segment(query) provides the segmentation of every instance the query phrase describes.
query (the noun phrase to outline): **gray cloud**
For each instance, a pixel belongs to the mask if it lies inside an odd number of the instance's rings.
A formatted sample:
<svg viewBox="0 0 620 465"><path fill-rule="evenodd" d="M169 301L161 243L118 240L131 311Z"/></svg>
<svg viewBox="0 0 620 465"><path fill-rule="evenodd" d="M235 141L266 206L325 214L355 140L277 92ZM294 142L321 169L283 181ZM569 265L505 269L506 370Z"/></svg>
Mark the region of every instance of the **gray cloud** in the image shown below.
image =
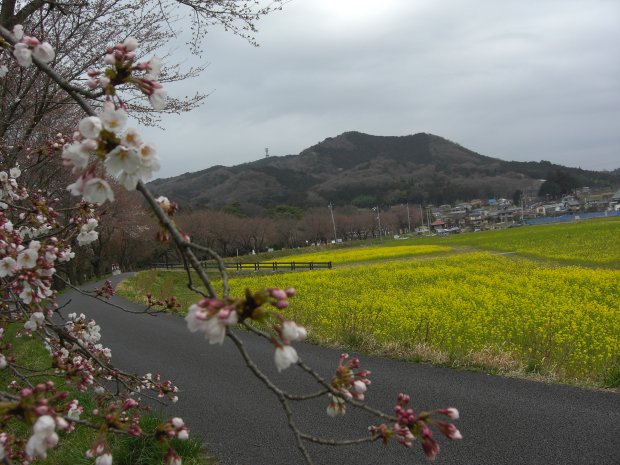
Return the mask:
<svg viewBox="0 0 620 465"><path fill-rule="evenodd" d="M156 143L162 156L162 178L218 164L233 165L262 157L266 146L274 156L296 153L325 138L351 129L378 135L402 135L425 131L437 134L486 155L513 160L545 160L588 169L614 169L620 167L620 28L620 3L612 0L528 0L499 2L491 0L383 0L293 0L282 11L261 21L258 38L262 46L257 49L222 31L211 32L205 40L209 67L200 78L169 87L170 94L191 94L195 88L212 93L203 107L189 114L164 119L165 132L148 130L147 138Z"/></svg>

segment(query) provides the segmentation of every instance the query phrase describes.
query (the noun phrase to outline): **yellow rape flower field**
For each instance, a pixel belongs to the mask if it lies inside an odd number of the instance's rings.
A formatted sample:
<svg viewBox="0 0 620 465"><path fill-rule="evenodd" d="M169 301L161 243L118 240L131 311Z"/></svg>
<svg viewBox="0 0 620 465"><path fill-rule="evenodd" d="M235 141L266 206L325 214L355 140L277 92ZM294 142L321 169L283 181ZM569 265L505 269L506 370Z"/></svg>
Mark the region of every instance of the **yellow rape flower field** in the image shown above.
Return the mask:
<svg viewBox="0 0 620 465"><path fill-rule="evenodd" d="M437 239L443 239L440 243L451 246L466 245L488 250L514 252L527 257L560 261L565 264L573 264L591 266L598 266L620 269L620 218L614 217L606 219L594 219L580 222L532 226L470 234L462 234L441 238L424 238L417 241L424 243L428 242L433 244L438 243Z"/></svg>
<svg viewBox="0 0 620 465"><path fill-rule="evenodd" d="M369 247L363 247L347 249L339 249L331 251L322 251L311 253L292 255L278 258L278 262L327 262L332 261L341 264L374 260L380 260L445 252L452 250L452 247L437 245L408 245L404 246L395 246L387 248Z"/></svg>
<svg viewBox="0 0 620 465"><path fill-rule="evenodd" d="M481 249L474 241L484 241L484 234L471 234L439 245L401 245L360 247L284 257L278 261L334 261L335 269L273 274L235 275L230 278L231 295L241 295L246 288L277 287L296 287L297 294L285 312L287 316L307 326L313 342L367 352L462 367L477 367L488 371L540 376L546 379L585 385L620 387L620 270L617 263L601 267L608 259L595 261L593 267L573 265L561 260L551 261ZM198 299L184 287L185 273L150 270L128 281L121 292L131 296L130 288L139 288L137 281L147 283L142 288L163 286L172 289L186 307ZM549 234L548 229L520 228L517 235L519 243L527 244L526 234ZM570 239L563 239L564 248L585 257L581 249L573 248ZM586 248L585 234L574 234L574 240ZM620 239L620 235L611 238L610 250L615 250ZM499 243L502 236L498 233L489 238ZM514 235L507 234L506 241L516 242ZM459 246L459 240L467 242Z"/></svg>

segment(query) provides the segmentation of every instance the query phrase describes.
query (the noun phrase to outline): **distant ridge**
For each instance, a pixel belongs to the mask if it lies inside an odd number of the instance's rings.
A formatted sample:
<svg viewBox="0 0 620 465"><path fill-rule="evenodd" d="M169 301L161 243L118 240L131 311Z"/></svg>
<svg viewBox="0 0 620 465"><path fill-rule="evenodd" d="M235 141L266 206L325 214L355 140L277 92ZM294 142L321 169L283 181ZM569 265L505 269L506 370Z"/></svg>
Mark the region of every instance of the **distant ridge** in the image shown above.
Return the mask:
<svg viewBox="0 0 620 465"><path fill-rule="evenodd" d="M446 203L477 198L502 197L510 198L516 190L536 194L543 178L558 170L571 176L582 186L597 187L620 187L620 169L610 172L599 172L561 166L546 161L536 162L506 161L482 155L436 135L421 133L404 136L377 136L351 131L325 140L304 150L299 155L273 156L231 167L218 165L207 169L170 178L153 181L149 185L159 195L165 195L183 205L221 208L235 204L242 205L247 210L267 208L282 204L300 207L326 206L330 201L341 205L366 203L391 204L406 202Z"/></svg>

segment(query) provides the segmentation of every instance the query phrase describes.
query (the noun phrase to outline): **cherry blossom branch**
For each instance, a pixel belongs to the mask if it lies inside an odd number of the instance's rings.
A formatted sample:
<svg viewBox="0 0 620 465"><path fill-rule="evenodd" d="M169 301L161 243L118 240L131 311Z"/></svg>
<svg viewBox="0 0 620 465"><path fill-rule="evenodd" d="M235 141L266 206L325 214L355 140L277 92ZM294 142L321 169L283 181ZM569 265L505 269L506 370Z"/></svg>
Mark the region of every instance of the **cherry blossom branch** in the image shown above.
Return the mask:
<svg viewBox="0 0 620 465"><path fill-rule="evenodd" d="M336 390L322 377L313 369L300 359L297 364L305 371L311 375L317 382L323 386L333 395L342 398L346 403L379 417L389 421L394 421L398 419L395 416L387 414L377 409L371 407L359 401L343 396L342 393Z"/></svg>
<svg viewBox="0 0 620 465"><path fill-rule="evenodd" d="M246 290L245 297L230 298L227 273L222 259L212 249L192 243L171 219L177 206L164 197L155 198L145 183L159 167L159 160L152 145L142 143L136 130L124 130L127 104L116 92L116 85L131 84L148 97L154 110L166 108L166 94L157 78L161 68L161 59L154 57L147 62L137 64L135 51L139 42L132 37L107 49L104 61L109 66L105 71L88 70L90 88L102 87L106 96L101 115L96 117L92 107L70 83L45 64L54 60L54 52L49 43L23 35L23 28L15 26L15 37L4 28L0 32L15 49L12 54L21 66L27 66L33 62L59 85L90 116L81 120L71 143L63 142L63 161L82 174L69 188L74 195L81 195L85 202L101 204L115 199L111 186L97 174L104 171L129 190L137 189L146 200L161 226L157 239L172 242L178 250L188 277L188 287L205 297L190 307L186 319L190 332L203 331L210 343L223 343L226 335L233 341L249 369L277 398L285 413L296 444L306 464L313 465L304 441L328 445L349 445L388 439L393 436L403 445L410 446L413 439L420 436L425 453L432 460L440 450L428 426L433 425L451 439L461 439L459 431L451 424L433 419L430 415L437 413L456 420L459 412L452 408L414 414L413 409L407 408L410 396L399 394L395 417L361 403L370 381L368 370L361 370L359 359L342 354L331 383L302 361L291 343L306 338L306 329L277 312L289 306L288 299L296 294L294 289L267 288L254 292ZM16 275L14 288L4 292L14 298L22 319L31 317L23 326L43 339L43 331L57 351L59 365L64 366L68 382L77 376L81 387L92 384L95 378L116 380L116 399L122 394L139 392L142 386L159 391L159 397L178 390L168 382L153 384L149 374L144 380L116 369L110 363L110 351L97 344L99 327L82 315L70 314L65 325L54 325L50 320L53 310L44 308L46 297L56 298L50 286L57 254L66 254L70 249L62 250L55 246L58 240L48 235L44 245L32 238L25 248L22 237L13 233L13 225L0 214L0 225L14 240L12 255L2 259L2 276ZM314 399L325 395L331 400L326 413L331 416L345 414L345 404L361 409L394 425L370 426L368 437L342 440L320 438L302 433L297 426L289 402ZM311 394L293 395L279 388L253 361L241 340L230 328L238 323L275 346L274 361L279 372L295 363L324 388ZM93 229L99 224L93 210L87 211L70 220L79 226L78 245L85 245L97 239L98 233ZM39 428L45 435L32 436L39 446L38 457L44 457L47 446L40 441L54 442L54 419L46 413L47 406L37 411ZM195 251L206 252L217 261L223 285L223 297L219 298ZM215 12L225 26L226 18L236 15L254 28L246 5L237 8L234 2L222 1L223 6L232 10ZM197 15L208 14L208 0L178 0L193 7ZM198 291L193 285L191 268L197 273L209 293ZM23 223L26 232L35 225L38 230L42 221L31 219ZM11 186L17 187L15 180L20 174L19 167L11 168ZM55 390L52 382L35 388L40 393ZM178 418L171 432L175 435L185 426ZM264 332L248 323L248 318L269 329ZM9 191L14 198L26 199L27 194ZM7 185L9 175L3 171L1 181ZM28 396L33 390L23 389L19 395ZM96 298L126 312L123 307ZM90 295L68 283L70 287L85 295ZM67 238L77 233L65 229ZM150 313L150 305L145 311L132 313ZM82 354L88 363L82 364ZM6 357L0 361L6 366Z"/></svg>
<svg viewBox="0 0 620 465"><path fill-rule="evenodd" d="M376 416L391 421L396 421L396 416L388 415L381 411L373 408L361 402L343 396L342 393L336 390L322 377L313 369L299 358L296 364L312 376L317 382L325 388L325 393L330 393L341 398L346 402L352 405ZM241 323L245 328L255 334L268 340L271 340L271 336L255 327L244 320Z"/></svg>
<svg viewBox="0 0 620 465"><path fill-rule="evenodd" d="M85 99L82 95L75 91L74 87L61 76L52 68L36 57L32 57L32 60L38 68L53 79L58 85L60 87L67 92L82 109L90 116L94 116L95 112L88 102ZM16 45L17 41L13 34L2 26L0 24L0 36L12 45Z"/></svg>
<svg viewBox="0 0 620 465"><path fill-rule="evenodd" d="M196 272L207 289L209 296L213 298L217 295L209 279L197 258L190 249L190 242L183 238L170 219L165 213L150 191L140 179L137 184L136 189L142 194L160 222L170 234L175 243L182 253L186 255L192 267Z"/></svg>
<svg viewBox="0 0 620 465"><path fill-rule="evenodd" d="M321 438L302 433L301 436L304 440L314 443L322 445L337 446L344 446L357 445L375 441L381 438L379 435L372 435L365 437L356 439L346 440L337 440L333 439Z"/></svg>
<svg viewBox="0 0 620 465"><path fill-rule="evenodd" d="M289 406L284 392L275 385L258 367L252 360L247 352L243 343L232 331L227 330L227 336L234 342L248 367L257 378L269 389L276 395L286 413L288 423L290 428L295 436L296 444L302 455L305 461L309 465L313 465L313 462L302 440L302 434L297 427L294 421L292 412Z"/></svg>
<svg viewBox="0 0 620 465"><path fill-rule="evenodd" d="M87 296L93 299L103 303L111 307L116 308L123 311L123 312L135 314L144 314L152 316L156 316L162 313L166 313L164 309L158 310L151 310L153 306L148 306L141 310L131 310L127 308L120 305L116 304L105 298L95 295L90 291L86 291L78 287L73 285L70 281L66 280L60 276L56 275L58 279L64 283L68 287L82 295ZM56 309L57 313L61 309Z"/></svg>
<svg viewBox="0 0 620 465"><path fill-rule="evenodd" d="M190 243L190 247L202 251L209 253L216 261L220 275L222 279L223 293L223 298L227 298L229 293L228 277L225 266L224 261L220 255L210 248L193 243Z"/></svg>

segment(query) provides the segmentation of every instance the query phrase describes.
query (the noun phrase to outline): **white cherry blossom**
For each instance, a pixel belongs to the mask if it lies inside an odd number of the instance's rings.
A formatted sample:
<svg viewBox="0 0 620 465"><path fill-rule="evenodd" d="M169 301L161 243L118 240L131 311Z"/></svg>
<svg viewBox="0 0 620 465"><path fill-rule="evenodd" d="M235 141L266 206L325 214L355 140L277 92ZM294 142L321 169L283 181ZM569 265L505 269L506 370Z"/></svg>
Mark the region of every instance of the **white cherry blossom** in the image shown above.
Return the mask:
<svg viewBox="0 0 620 465"><path fill-rule="evenodd" d="M67 185L67 189L72 195L79 196L77 195L82 195L84 191L85 182L86 182L83 176L80 176L76 181L68 186Z"/></svg>
<svg viewBox="0 0 620 465"><path fill-rule="evenodd" d="M139 148L142 144L140 136L136 129L132 128L128 128L127 130L121 139L122 144L128 147Z"/></svg>
<svg viewBox="0 0 620 465"><path fill-rule="evenodd" d="M24 324L24 328L27 330L33 331L37 329L37 327L42 325L44 320L44 316L42 312L33 312L35 313L31 314L30 319L25 323Z"/></svg>
<svg viewBox="0 0 620 465"><path fill-rule="evenodd" d="M171 208L171 203L169 199L167 197L163 196L159 196L159 197L155 199L156 201L160 206L164 212L169 212Z"/></svg>
<svg viewBox="0 0 620 465"><path fill-rule="evenodd" d="M31 303L34 296L34 292L32 288L30 286L26 285L25 285L22 291L19 295L19 298L27 305Z"/></svg>
<svg viewBox="0 0 620 465"><path fill-rule="evenodd" d="M117 133L121 132L124 128L128 117L126 112L121 109L115 109L113 104L104 104L104 110L100 117L104 128L109 131Z"/></svg>
<svg viewBox="0 0 620 465"><path fill-rule="evenodd" d="M146 74L144 76L145 79L156 80L159 76L162 67L162 63L161 59L157 56L153 56L147 64Z"/></svg>
<svg viewBox="0 0 620 465"><path fill-rule="evenodd" d="M167 104L167 93L163 88L159 88L154 90L149 96L149 100L153 109L158 110L162 110L166 108Z"/></svg>
<svg viewBox="0 0 620 465"><path fill-rule="evenodd" d="M0 78L4 78L8 72L8 68L6 65L2 64L0 64Z"/></svg>
<svg viewBox="0 0 620 465"><path fill-rule="evenodd" d="M20 253L17 258L17 264L18 268L23 269L28 269L33 268L36 264L38 257L38 252L34 249L28 248Z"/></svg>
<svg viewBox="0 0 620 465"><path fill-rule="evenodd" d="M33 427L33 434L28 441L25 450L27 456L32 459L36 459L38 458L45 459L47 456L47 449L52 448L56 446L59 438L55 431L56 423L52 417L48 415L40 416Z"/></svg>
<svg viewBox="0 0 620 465"><path fill-rule="evenodd" d="M18 270L17 263L12 257L4 257L0 262L0 278L12 275Z"/></svg>
<svg viewBox="0 0 620 465"><path fill-rule="evenodd" d="M117 181L122 185L129 191L135 190L135 189L140 178L137 174L132 174L122 171L117 177Z"/></svg>
<svg viewBox="0 0 620 465"><path fill-rule="evenodd" d="M137 39L131 36L127 37L123 43L124 46L127 51L134 51L139 45L139 43Z"/></svg>
<svg viewBox="0 0 620 465"><path fill-rule="evenodd" d="M88 202L95 203L101 205L107 200L112 201L114 200L114 194L109 184L104 180L100 178L92 178L84 183L83 192L83 199Z"/></svg>
<svg viewBox="0 0 620 465"><path fill-rule="evenodd" d="M76 240L77 238L78 245L83 246L91 243L98 239L98 232L96 231L88 231L86 232L80 232L77 237Z"/></svg>
<svg viewBox="0 0 620 465"><path fill-rule="evenodd" d="M96 462L95 460L95 465L112 465L113 461L112 455L108 453L106 453L97 457Z"/></svg>
<svg viewBox="0 0 620 465"><path fill-rule="evenodd" d="M74 168L80 170L84 169L88 165L89 157L89 153L85 151L82 143L78 142L71 143L73 144L65 146L62 153L62 157L65 164L69 166L74 166Z"/></svg>
<svg viewBox="0 0 620 465"><path fill-rule="evenodd" d="M79 131L84 137L94 139L98 137L101 130L103 126L101 121L98 117L94 116L90 116L82 119L79 123Z"/></svg>
<svg viewBox="0 0 620 465"><path fill-rule="evenodd" d="M32 63L32 52L27 44L21 43L15 44L13 54L17 61L20 66L25 67L29 67Z"/></svg>
<svg viewBox="0 0 620 465"><path fill-rule="evenodd" d="M274 356L274 361L279 372L287 368L292 364L297 363L298 359L298 355L296 351L292 346L288 345L284 345L276 348Z"/></svg>
<svg viewBox="0 0 620 465"><path fill-rule="evenodd" d="M288 342L304 340L307 336L307 332L305 328L296 324L294 321L286 320L282 325L282 336L284 340Z"/></svg>
<svg viewBox="0 0 620 465"><path fill-rule="evenodd" d="M15 25L12 32L16 40L20 41L23 37L24 35L23 29L23 25L19 24L17 25Z"/></svg>
<svg viewBox="0 0 620 465"><path fill-rule="evenodd" d="M130 174L136 174L140 165L140 156L135 149L119 145L109 153L106 159L105 164L108 173L115 176L120 174L123 171Z"/></svg>
<svg viewBox="0 0 620 465"><path fill-rule="evenodd" d="M55 56L55 52L52 46L48 42L44 42L39 45L35 46L32 52L32 55L44 63L49 63L54 60Z"/></svg>

